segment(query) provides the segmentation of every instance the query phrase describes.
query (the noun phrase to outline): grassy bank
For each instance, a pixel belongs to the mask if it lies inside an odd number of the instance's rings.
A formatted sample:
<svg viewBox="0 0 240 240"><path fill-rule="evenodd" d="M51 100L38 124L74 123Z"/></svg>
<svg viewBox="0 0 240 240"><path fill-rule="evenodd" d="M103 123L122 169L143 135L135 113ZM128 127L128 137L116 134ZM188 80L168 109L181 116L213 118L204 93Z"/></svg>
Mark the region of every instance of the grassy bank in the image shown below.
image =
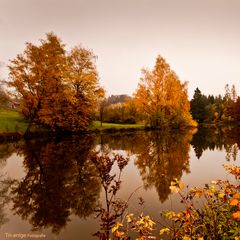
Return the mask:
<svg viewBox="0 0 240 240"><path fill-rule="evenodd" d="M4 108L0 108L0 135L3 136L10 136L16 134L22 135L25 133L28 124L22 115L16 111L9 109ZM90 132L93 131L101 131L105 132L109 131L111 132L123 130L128 130L143 129L145 125L139 124L123 124L103 123L101 127L101 125L100 121L94 121L91 126L89 130Z"/></svg>
<svg viewBox="0 0 240 240"><path fill-rule="evenodd" d="M90 130L96 130L113 129L143 129L144 127L144 125L142 124L123 124L107 123L102 123L102 127L100 121L94 121L91 127L90 126Z"/></svg>
<svg viewBox="0 0 240 240"><path fill-rule="evenodd" d="M25 132L27 128L28 123L27 122L21 114L16 111L9 109L4 108L0 108L0 135L7 135L17 133L21 135L23 135ZM102 127L100 121L93 121L93 122L88 131L87 132L108 132L129 131L133 131L142 129L146 129L146 126L143 124L126 124L106 123L107 122L102 123ZM33 132L37 134L39 132L46 132L46 129L36 128L38 129L31 129L31 132Z"/></svg>
<svg viewBox="0 0 240 240"><path fill-rule="evenodd" d="M16 111L10 110L11 109L0 108L0 134L7 133L18 133L22 134L26 131L27 125L27 123L21 114Z"/></svg>

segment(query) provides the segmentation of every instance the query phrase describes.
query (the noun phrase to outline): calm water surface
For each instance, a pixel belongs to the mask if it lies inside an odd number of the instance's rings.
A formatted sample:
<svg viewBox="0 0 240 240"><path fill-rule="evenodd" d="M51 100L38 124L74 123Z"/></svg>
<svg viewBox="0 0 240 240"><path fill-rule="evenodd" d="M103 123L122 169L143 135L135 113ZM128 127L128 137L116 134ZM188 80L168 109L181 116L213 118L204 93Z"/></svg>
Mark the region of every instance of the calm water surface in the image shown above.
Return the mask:
<svg viewBox="0 0 240 240"><path fill-rule="evenodd" d="M92 235L100 229L99 220L93 217L97 215L95 211L99 206L105 207L105 197L98 168L91 158L95 151L110 154L117 153L129 158L129 162L122 171L121 178L121 187L117 194L118 199L126 200L131 196L129 203L128 211L138 213L144 212L157 221L160 211L169 209L176 210L182 209L177 195L172 195L169 189L170 184L173 178L179 178L188 186L202 186L214 179L225 179L229 178L222 166L226 163L239 165L240 128L207 129L200 129L197 133L189 132L174 132L166 134L159 132L139 132L124 134L79 137L59 139L32 140L27 142L7 143L0 144L0 239L44 239L79 240L98 239ZM120 173L116 163L112 168L111 174ZM145 201L143 207L138 204L140 197Z"/></svg>

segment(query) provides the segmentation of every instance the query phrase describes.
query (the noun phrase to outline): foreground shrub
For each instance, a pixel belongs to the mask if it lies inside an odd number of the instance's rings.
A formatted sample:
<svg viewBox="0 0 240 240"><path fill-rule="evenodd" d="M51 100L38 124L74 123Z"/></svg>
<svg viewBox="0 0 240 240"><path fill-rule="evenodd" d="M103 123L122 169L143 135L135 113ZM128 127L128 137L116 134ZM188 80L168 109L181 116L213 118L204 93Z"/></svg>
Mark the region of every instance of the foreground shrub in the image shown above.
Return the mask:
<svg viewBox="0 0 240 240"><path fill-rule="evenodd" d="M149 216L141 215L137 217L132 214L127 215L122 221L121 223L117 223L112 229L113 239L130 239L130 235L133 233L137 234L139 240L150 239L159 239L163 238L172 239L196 239L200 240L207 239L231 239L240 240L240 167L231 165L232 166L224 166L227 171L234 177L233 181L226 181L220 180L212 181L211 184L207 184L202 188L193 188L185 194L183 191L184 185L175 178L170 187L171 191L180 195L184 208L181 212L165 211L160 214L171 223L166 226L161 226L156 235L157 225Z"/></svg>

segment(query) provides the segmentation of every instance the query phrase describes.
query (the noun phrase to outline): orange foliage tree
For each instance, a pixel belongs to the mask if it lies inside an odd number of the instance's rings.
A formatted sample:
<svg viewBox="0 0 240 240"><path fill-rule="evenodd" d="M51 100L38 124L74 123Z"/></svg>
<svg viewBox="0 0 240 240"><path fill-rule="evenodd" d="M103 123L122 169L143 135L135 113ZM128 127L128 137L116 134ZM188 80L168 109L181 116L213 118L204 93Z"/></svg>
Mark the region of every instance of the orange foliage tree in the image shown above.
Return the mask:
<svg viewBox="0 0 240 240"><path fill-rule="evenodd" d="M17 55L15 59L11 60L9 67L10 72L9 77L9 85L15 88L16 92L21 100L21 109L23 114L30 122L28 130L33 122L50 127L55 130L59 130L76 131L86 129L90 123L92 115L97 105L98 97L103 93L103 89L99 85L98 75L95 64L96 57L91 50L80 47L75 47L69 52L65 51L65 46L57 36L52 33L48 33L45 40L40 40L41 44L37 46L27 42L25 51L21 54Z"/></svg>
<svg viewBox="0 0 240 240"><path fill-rule="evenodd" d="M181 83L178 77L175 72L171 70L169 64L166 63L165 59L160 56L157 56L156 63L152 71L145 69L142 70L142 76L135 95L135 100L139 110L141 112L145 115L145 117L152 127L162 127L167 126L174 127L191 126L195 126L196 124L192 119L192 117L189 111L190 109L190 105L188 100L187 89L187 83Z"/></svg>

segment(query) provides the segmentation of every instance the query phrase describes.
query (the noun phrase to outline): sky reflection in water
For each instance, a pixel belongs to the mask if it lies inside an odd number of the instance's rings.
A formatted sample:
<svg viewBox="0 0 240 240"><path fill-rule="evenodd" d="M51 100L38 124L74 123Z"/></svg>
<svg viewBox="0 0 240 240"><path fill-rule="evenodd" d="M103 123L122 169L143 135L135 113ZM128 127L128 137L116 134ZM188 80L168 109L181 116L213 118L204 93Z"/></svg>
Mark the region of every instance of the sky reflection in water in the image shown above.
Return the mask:
<svg viewBox="0 0 240 240"><path fill-rule="evenodd" d="M177 196L170 194L169 186L173 178L180 178L187 184L191 186L202 186L213 179L228 178L221 164L231 162L239 165L239 129L222 129L207 129L200 129L194 136L192 131L180 132L173 132L166 134L159 132L139 132L128 134L123 134L79 137L58 139L49 139L34 141L0 144L0 163L1 169L0 176L1 180L0 191L0 233L1 239L5 239L7 233L44 233L48 239L93 239L92 234L98 230L100 224L94 217L96 208L104 204L104 193L96 164L90 159L96 150L105 153L118 153L130 158L128 165L123 169L121 177L122 184L117 196L124 200L128 199L132 192L140 186L144 186L134 193L129 204L129 212L136 212L143 211L157 220L160 210L173 209L181 209ZM138 205L139 197L144 198L144 210ZM110 173L117 173L118 169L115 163Z"/></svg>

